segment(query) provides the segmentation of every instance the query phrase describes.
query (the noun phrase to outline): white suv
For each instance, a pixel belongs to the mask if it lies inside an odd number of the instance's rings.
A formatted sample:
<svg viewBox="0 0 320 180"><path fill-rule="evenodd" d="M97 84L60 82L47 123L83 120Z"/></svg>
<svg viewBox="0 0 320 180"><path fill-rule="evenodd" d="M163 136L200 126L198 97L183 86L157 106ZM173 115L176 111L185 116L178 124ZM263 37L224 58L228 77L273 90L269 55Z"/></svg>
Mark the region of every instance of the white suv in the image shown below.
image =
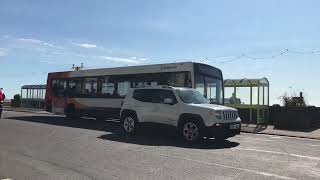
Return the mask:
<svg viewBox="0 0 320 180"><path fill-rule="evenodd" d="M120 115L123 128L128 134L134 134L138 129L141 123L149 122L154 123L164 124L177 127L184 139L188 141L195 141L202 137L214 137L219 140L228 138L240 134L241 120L236 109L224 106L212 104L197 91L189 88L180 88L165 86L159 86L155 87L147 87L130 89L123 103Z"/></svg>

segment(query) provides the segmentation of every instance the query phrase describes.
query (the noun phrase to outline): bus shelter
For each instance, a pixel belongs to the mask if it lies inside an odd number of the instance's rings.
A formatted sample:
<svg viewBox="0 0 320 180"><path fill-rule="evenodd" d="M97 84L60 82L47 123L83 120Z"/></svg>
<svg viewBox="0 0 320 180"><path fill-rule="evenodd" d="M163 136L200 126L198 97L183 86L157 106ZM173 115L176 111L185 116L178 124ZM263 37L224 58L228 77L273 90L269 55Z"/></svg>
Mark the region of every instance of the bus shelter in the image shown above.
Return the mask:
<svg viewBox="0 0 320 180"><path fill-rule="evenodd" d="M21 105L22 107L31 108L36 108L43 109L44 107L44 101L45 97L46 85L25 85L21 87Z"/></svg>
<svg viewBox="0 0 320 180"><path fill-rule="evenodd" d="M267 78L263 78L259 79L227 79L224 81L225 95L225 105L236 108L238 109L242 122L246 123L257 124L268 124L269 118L269 82Z"/></svg>

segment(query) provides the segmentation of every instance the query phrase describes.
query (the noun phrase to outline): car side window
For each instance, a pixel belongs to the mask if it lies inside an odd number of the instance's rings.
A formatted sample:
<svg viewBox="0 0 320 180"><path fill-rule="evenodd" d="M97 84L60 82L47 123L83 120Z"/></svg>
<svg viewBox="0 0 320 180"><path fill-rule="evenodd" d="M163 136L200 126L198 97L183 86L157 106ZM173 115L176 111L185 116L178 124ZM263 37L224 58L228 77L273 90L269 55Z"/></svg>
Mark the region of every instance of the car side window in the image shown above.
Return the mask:
<svg viewBox="0 0 320 180"><path fill-rule="evenodd" d="M164 103L164 99L169 98L173 100L173 104L177 103L177 100L175 96L172 91L167 90L153 89L138 89L133 92L133 98L137 100L142 102L157 103Z"/></svg>
<svg viewBox="0 0 320 180"><path fill-rule="evenodd" d="M177 100L173 92L169 90L158 90L159 92L158 91L160 102L160 103L164 103L164 101L167 97L168 98L172 99L172 104L176 104L177 102Z"/></svg>
<svg viewBox="0 0 320 180"><path fill-rule="evenodd" d="M139 90L135 90L133 94L133 98L139 101L143 102L156 103L160 103L160 100L159 95L156 89L137 89Z"/></svg>
<svg viewBox="0 0 320 180"><path fill-rule="evenodd" d="M133 95L133 99L140 101L142 101L143 103L144 99L144 90L134 90Z"/></svg>

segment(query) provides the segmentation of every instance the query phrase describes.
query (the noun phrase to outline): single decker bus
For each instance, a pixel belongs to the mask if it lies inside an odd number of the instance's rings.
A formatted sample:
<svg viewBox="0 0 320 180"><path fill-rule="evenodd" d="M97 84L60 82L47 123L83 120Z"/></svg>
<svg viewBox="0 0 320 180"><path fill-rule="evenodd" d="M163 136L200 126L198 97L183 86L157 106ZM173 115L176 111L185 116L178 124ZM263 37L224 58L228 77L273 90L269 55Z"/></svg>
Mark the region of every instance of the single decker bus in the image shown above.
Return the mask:
<svg viewBox="0 0 320 180"><path fill-rule="evenodd" d="M83 116L88 117L93 117L98 119L115 118L119 118L122 102L130 88L142 86L150 86L165 85L177 87L184 87L193 88L200 92L212 103L222 105L224 100L223 76L221 70L215 67L205 64L193 62L180 62L178 63L173 63L149 65L133 66L109 68L94 69L59 72L53 72L48 74L45 101L47 111L59 114L63 114L71 118Z"/></svg>

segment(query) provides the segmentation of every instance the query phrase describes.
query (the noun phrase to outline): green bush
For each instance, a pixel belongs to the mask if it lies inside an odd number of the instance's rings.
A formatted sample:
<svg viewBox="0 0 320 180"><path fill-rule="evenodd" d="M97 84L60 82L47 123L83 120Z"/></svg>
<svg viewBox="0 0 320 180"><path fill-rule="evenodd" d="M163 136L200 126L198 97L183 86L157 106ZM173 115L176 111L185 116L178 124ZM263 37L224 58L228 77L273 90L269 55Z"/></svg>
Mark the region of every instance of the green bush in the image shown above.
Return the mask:
<svg viewBox="0 0 320 180"><path fill-rule="evenodd" d="M293 95L288 95L288 93L285 93L284 95L279 98L283 101L282 102L284 107L305 107L306 105L306 103L303 97L301 96L302 97L297 97Z"/></svg>
<svg viewBox="0 0 320 180"><path fill-rule="evenodd" d="M16 94L15 96L14 94L14 100L13 98L11 106L14 107L20 107L21 105L21 98L20 94Z"/></svg>

